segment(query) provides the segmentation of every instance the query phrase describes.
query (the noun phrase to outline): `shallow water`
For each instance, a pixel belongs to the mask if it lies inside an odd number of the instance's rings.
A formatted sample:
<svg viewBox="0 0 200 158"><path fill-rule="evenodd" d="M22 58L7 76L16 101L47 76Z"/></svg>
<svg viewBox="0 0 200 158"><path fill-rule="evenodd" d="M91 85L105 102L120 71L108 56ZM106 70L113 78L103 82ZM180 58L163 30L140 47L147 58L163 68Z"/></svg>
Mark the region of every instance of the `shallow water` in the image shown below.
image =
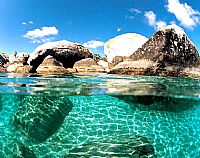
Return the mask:
<svg viewBox="0 0 200 158"><path fill-rule="evenodd" d="M199 79L183 78L157 77L141 77L123 76L102 74L82 75L78 74L74 75L32 75L10 74L0 74L0 153L1 157L42 157L67 157L168 157L200 157L200 91L200 83Z"/></svg>

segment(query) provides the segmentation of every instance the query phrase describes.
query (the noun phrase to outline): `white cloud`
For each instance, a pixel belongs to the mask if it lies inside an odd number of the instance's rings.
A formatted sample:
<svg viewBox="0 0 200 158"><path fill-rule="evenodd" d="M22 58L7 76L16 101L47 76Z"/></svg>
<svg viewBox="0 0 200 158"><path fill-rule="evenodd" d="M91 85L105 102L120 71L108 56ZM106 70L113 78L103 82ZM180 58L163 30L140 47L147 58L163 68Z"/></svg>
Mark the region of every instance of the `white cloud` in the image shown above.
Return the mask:
<svg viewBox="0 0 200 158"><path fill-rule="evenodd" d="M83 42L83 46L91 49L97 49L98 47L102 47L104 44L104 42L95 40L92 40L88 41L84 43Z"/></svg>
<svg viewBox="0 0 200 158"><path fill-rule="evenodd" d="M158 29L166 26L167 25L166 22L162 21L156 21L156 28Z"/></svg>
<svg viewBox="0 0 200 158"><path fill-rule="evenodd" d="M25 22L20 23L23 25L27 25L27 23Z"/></svg>
<svg viewBox="0 0 200 158"><path fill-rule="evenodd" d="M122 29L123 28L117 28L117 32L120 32Z"/></svg>
<svg viewBox="0 0 200 158"><path fill-rule="evenodd" d="M130 8L127 10L131 13L137 14L141 14L143 12L139 10L140 9L134 8Z"/></svg>
<svg viewBox="0 0 200 158"><path fill-rule="evenodd" d="M27 22L25 21L20 24L24 25L33 24L35 22L31 21L29 21Z"/></svg>
<svg viewBox="0 0 200 158"><path fill-rule="evenodd" d="M146 14L144 15L147 20L148 24L148 25L152 26L156 29L162 28L163 27L167 25L165 21L159 20L156 19L156 15L153 11L149 11L144 13Z"/></svg>
<svg viewBox="0 0 200 158"><path fill-rule="evenodd" d="M45 27L39 28L29 31L24 35L22 36L24 37L30 40L31 40L32 43L43 43L51 41L51 40L55 38L51 36L55 36L58 35L58 31L56 27L54 26L52 27Z"/></svg>
<svg viewBox="0 0 200 158"><path fill-rule="evenodd" d="M156 16L153 11L147 11L149 12L145 12L145 16L149 25L151 26L155 26L156 20Z"/></svg>
<svg viewBox="0 0 200 158"><path fill-rule="evenodd" d="M32 37L36 38L52 35L57 35L58 33L58 31L56 27L54 26L52 27L44 27L35 29L27 32L24 36L24 37L29 38L27 37Z"/></svg>
<svg viewBox="0 0 200 158"><path fill-rule="evenodd" d="M195 10L190 6L186 3L182 4L179 0L168 0L168 3L166 7L167 7L168 12L173 13L176 17L182 26L183 25L185 27L192 29L197 25L200 24L200 12Z"/></svg>
<svg viewBox="0 0 200 158"><path fill-rule="evenodd" d="M54 37L44 37L46 38L42 38L34 39L35 38L31 39L31 43L43 43L50 42L54 40Z"/></svg>
<svg viewBox="0 0 200 158"><path fill-rule="evenodd" d="M176 24L176 20L175 22L174 20L169 23L171 24Z"/></svg>
<svg viewBox="0 0 200 158"><path fill-rule="evenodd" d="M142 11L136 8L129 8L128 10L130 14L131 12L131 15L127 15L126 14L125 19L132 20L136 17L133 16L134 13L134 15L139 14L143 13L142 12Z"/></svg>
<svg viewBox="0 0 200 158"><path fill-rule="evenodd" d="M135 18L136 17L132 16L127 15L126 14L125 19L131 20Z"/></svg>

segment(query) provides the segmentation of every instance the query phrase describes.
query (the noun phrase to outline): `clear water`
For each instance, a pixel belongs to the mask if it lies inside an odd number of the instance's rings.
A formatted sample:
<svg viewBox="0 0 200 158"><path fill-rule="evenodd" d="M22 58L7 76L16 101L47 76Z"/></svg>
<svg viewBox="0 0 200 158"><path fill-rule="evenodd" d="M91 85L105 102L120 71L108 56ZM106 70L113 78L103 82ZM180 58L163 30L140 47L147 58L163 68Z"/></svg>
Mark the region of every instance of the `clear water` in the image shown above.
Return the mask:
<svg viewBox="0 0 200 158"><path fill-rule="evenodd" d="M40 157L38 158L77 157L174 157L200 157L200 80L196 79L186 78L154 77L143 77L123 76L102 74L82 75L78 74L74 75L48 75L44 76L40 75L0 74L0 157L11 158L20 157L29 158Z"/></svg>

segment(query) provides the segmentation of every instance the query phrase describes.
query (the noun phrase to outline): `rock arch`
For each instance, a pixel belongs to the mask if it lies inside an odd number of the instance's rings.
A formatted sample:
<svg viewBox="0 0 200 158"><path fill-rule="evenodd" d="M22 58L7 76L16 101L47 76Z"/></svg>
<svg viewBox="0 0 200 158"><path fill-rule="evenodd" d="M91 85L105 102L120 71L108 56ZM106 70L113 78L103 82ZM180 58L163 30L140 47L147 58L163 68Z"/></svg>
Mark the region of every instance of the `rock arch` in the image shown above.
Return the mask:
<svg viewBox="0 0 200 158"><path fill-rule="evenodd" d="M47 43L38 47L30 56L29 60L28 61L29 65L33 66L31 72L36 72L36 70L38 67L43 61L47 56L51 56L55 58L58 61L62 63L63 67L68 68L72 68L75 62L86 58L92 58L93 56L88 49L79 44L74 43L66 41L60 41L56 42L53 42Z"/></svg>

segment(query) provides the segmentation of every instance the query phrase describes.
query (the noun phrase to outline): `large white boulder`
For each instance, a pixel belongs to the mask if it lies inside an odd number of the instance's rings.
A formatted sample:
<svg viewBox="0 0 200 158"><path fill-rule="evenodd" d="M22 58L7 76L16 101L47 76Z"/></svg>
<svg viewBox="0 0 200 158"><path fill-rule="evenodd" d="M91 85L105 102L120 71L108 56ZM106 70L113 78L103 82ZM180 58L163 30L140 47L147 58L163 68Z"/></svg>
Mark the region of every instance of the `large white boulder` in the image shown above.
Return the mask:
<svg viewBox="0 0 200 158"><path fill-rule="evenodd" d="M133 33L127 33L115 37L115 38L110 39L109 41L104 44L104 53L107 57L107 61L111 63L112 62L114 57L119 56L129 56L131 55L146 42L147 42L148 39L145 37L139 34Z"/></svg>
<svg viewBox="0 0 200 158"><path fill-rule="evenodd" d="M109 67L108 62L107 62L103 60L99 60L97 63L103 67L103 68L108 69L109 69Z"/></svg>

